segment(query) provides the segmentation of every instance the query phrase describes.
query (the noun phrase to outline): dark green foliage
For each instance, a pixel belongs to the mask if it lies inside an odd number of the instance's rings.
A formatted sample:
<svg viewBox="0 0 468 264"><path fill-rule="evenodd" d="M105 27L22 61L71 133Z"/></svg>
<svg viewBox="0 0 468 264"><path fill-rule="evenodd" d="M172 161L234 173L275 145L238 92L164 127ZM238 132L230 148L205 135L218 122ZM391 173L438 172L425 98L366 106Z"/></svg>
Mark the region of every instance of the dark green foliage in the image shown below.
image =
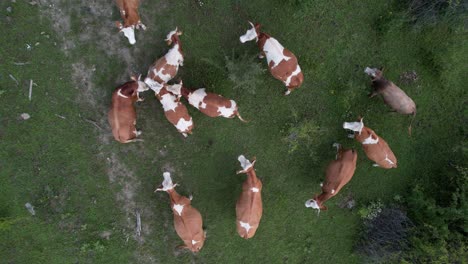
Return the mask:
<svg viewBox="0 0 468 264"><path fill-rule="evenodd" d="M238 89L242 91L245 91L251 94L255 94L257 87L263 84L262 78L267 70L262 66L258 59L249 54L245 53L241 55L235 55L233 50L232 57L225 56L225 66L228 72L228 77L230 81L234 84L233 89Z"/></svg>
<svg viewBox="0 0 468 264"><path fill-rule="evenodd" d="M408 10L410 17L411 22L419 26L426 25L432 25L439 22L443 19L455 20L464 16L465 18L468 10L468 1L462 0L407 0Z"/></svg>

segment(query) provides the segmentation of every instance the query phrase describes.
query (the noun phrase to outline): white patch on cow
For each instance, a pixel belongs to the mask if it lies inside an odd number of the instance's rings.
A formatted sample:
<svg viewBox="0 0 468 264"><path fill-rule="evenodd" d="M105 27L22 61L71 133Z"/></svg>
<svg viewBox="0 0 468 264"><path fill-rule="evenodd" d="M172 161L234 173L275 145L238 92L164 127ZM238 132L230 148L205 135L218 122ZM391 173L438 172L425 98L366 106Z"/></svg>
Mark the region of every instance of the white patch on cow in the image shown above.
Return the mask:
<svg viewBox="0 0 468 264"><path fill-rule="evenodd" d="M129 41L129 43L133 45L134 44L136 43L134 30L134 26L130 26L122 29L120 31L124 33L125 37L127 37Z"/></svg>
<svg viewBox="0 0 468 264"><path fill-rule="evenodd" d="M178 66L181 65L182 67L183 63L183 55L180 53L179 48L179 44L176 43L169 51L165 56L166 62L170 65L176 66L176 70L178 70Z"/></svg>
<svg viewBox="0 0 468 264"><path fill-rule="evenodd" d="M156 81L148 77L146 77L144 81L144 83L148 85L150 89L152 89L158 95L163 87L163 85Z"/></svg>
<svg viewBox="0 0 468 264"><path fill-rule="evenodd" d="M323 187L323 182L321 182L320 185L320 187Z"/></svg>
<svg viewBox="0 0 468 264"><path fill-rule="evenodd" d="M181 216L184 206L185 205L174 204L173 208L179 215L180 216Z"/></svg>
<svg viewBox="0 0 468 264"><path fill-rule="evenodd" d="M254 165L247 159L246 159L244 155L241 155L238 158L238 162L239 160L240 164L244 171L245 171L252 167Z"/></svg>
<svg viewBox="0 0 468 264"><path fill-rule="evenodd" d="M205 88L201 88L199 89L198 89L189 94L188 98L189 104L190 104L198 109L202 108L205 109L206 107L206 103L203 102L204 99L207 95L206 91L205 93Z"/></svg>
<svg viewBox="0 0 468 264"><path fill-rule="evenodd" d="M169 32L166 37L165 41L169 41L171 40L173 35L177 33L177 26L176 29L172 31Z"/></svg>
<svg viewBox="0 0 468 264"><path fill-rule="evenodd" d="M374 140L371 133L368 138L367 138L361 143L364 144L377 144L379 142L379 138L378 137L375 139Z"/></svg>
<svg viewBox="0 0 468 264"><path fill-rule="evenodd" d="M165 69L163 66L158 72L155 67L153 70L153 73L162 80L167 83L169 81L174 77L169 74L164 74L163 72Z"/></svg>
<svg viewBox="0 0 468 264"><path fill-rule="evenodd" d="M385 159L390 165L394 165L395 163L391 160L389 159L387 153Z"/></svg>
<svg viewBox="0 0 468 264"><path fill-rule="evenodd" d="M331 193L334 194L335 193L335 189L332 189Z"/></svg>
<svg viewBox="0 0 468 264"><path fill-rule="evenodd" d="M376 163L375 164L374 162L373 167L381 167Z"/></svg>
<svg viewBox="0 0 468 264"><path fill-rule="evenodd" d="M192 245L196 245L195 244L200 242L201 241L197 241L193 240L191 241Z"/></svg>
<svg viewBox="0 0 468 264"><path fill-rule="evenodd" d="M296 76L300 73L301 73L301 69L299 65L298 64L294 72L292 72L290 76L287 78L285 82L284 82L286 86L290 86L289 85L293 77Z"/></svg>
<svg viewBox="0 0 468 264"><path fill-rule="evenodd" d="M121 93L121 89L119 89L117 95L118 93L118 96L125 98L129 98L129 97L124 95Z"/></svg>
<svg viewBox="0 0 468 264"><path fill-rule="evenodd" d="M187 131L189 130L187 129L193 125L192 117L189 121L184 120L186 119L180 118L176 126L177 129L182 132Z"/></svg>
<svg viewBox="0 0 468 264"><path fill-rule="evenodd" d="M248 223L244 223L246 222L239 221L241 227L242 227L246 230L247 234L251 228L254 228Z"/></svg>
<svg viewBox="0 0 468 264"><path fill-rule="evenodd" d="M270 68L274 68L279 65L280 62L284 60L287 61L291 59L291 57L288 57L283 54L284 48L277 40L271 37L267 39L264 45L263 50L265 52L267 60L268 65L270 65L271 61L273 61L273 66Z"/></svg>
<svg viewBox="0 0 468 264"><path fill-rule="evenodd" d="M170 94L165 94L161 96L161 100L160 101L163 107L165 112L170 111L175 111L176 107L177 109L178 103L174 95Z"/></svg>
<svg viewBox="0 0 468 264"><path fill-rule="evenodd" d="M251 190L252 192L257 193L259 192L259 189L255 187L252 187Z"/></svg>
<svg viewBox="0 0 468 264"><path fill-rule="evenodd" d="M174 84L172 85L167 85L166 88L167 90L175 95L181 95L181 91L182 85L180 84Z"/></svg>
<svg viewBox="0 0 468 264"><path fill-rule="evenodd" d="M228 108L223 106L224 107L218 107L218 109L217 111L219 112L220 116L226 117L228 118L234 116L236 109L236 102L232 100L230 100L231 102L231 107Z"/></svg>
<svg viewBox="0 0 468 264"><path fill-rule="evenodd" d="M366 67L364 72L369 75L373 77L376 77L376 74L378 69L374 68L372 68Z"/></svg>
<svg viewBox="0 0 468 264"><path fill-rule="evenodd" d="M361 119L361 122L344 122L343 124L343 128L346 129L353 130L351 131L358 132L360 134L364 126L364 125Z"/></svg>
<svg viewBox="0 0 468 264"><path fill-rule="evenodd" d="M250 41L254 39L257 41L258 41L258 36L254 25L250 22L249 22L252 27L251 29L247 30L247 31L244 35L240 36L240 39L241 43L246 43L244 42Z"/></svg>

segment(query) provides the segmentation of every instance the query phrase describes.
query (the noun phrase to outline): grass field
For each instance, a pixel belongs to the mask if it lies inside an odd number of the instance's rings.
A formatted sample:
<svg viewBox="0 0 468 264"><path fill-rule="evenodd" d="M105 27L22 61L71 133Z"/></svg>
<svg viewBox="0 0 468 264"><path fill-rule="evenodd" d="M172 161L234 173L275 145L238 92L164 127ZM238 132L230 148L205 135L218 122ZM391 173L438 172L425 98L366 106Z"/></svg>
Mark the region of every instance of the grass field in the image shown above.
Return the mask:
<svg viewBox="0 0 468 264"><path fill-rule="evenodd" d="M423 27L412 27L401 1L281 1L277 0L237 1L205 1L201 7L197 1L143 1L140 12L148 31L136 33L137 44L131 47L125 38L117 33L114 22L119 19L118 9L108 1L89 1L41 0L36 6L22 0L14 1L0 1L0 149L0 263L359 263L363 260L352 251L361 220L356 210L341 209L336 205L351 192L359 207L377 199L389 203L397 195L404 195L416 178L431 183L431 172L447 163L454 146L466 138L466 91L468 60L467 25L447 20ZM242 116L251 121L245 124L236 119L212 119L188 106L195 123L194 134L185 139L165 119L162 108L151 92L144 93L145 101L137 105L138 127L142 129L144 142L122 145L113 140L106 116L113 88L128 80L131 73L146 73L150 64L168 50L163 38L177 26L184 31L181 38L186 60L178 75L188 87L203 87L237 101ZM257 77L259 85L248 90L230 81L225 58L255 57L259 51L254 43L241 44L238 37L248 29L247 19L264 24L263 28L297 56L305 77L304 85L289 96L283 97L284 87L267 72ZM181 194L194 196L193 204L202 214L208 235L204 248L196 255L174 249L182 243L175 233L167 194L153 192L166 170L171 171ZM247 242L237 235L235 223L235 203L245 176L234 174L240 167L236 157L240 154L257 157L257 174L263 181L264 214L256 236ZM304 207L304 202L320 191L326 165L334 158L334 141L359 150L358 165L354 178L338 195L327 203L329 210L318 214ZM368 99L369 79L363 71L366 66L384 66L386 76L401 86L416 102L418 110L411 137L406 133L410 118L390 112L380 98ZM390 144L399 161L397 170L386 170L372 167L358 144L348 138L341 126L344 121L354 121L358 115L364 116L364 121ZM305 123L312 124L309 139L290 152L291 129ZM141 213L143 229L140 237L135 235L136 211ZM399 76L413 70L419 76L416 81L404 82ZM31 217L24 205L27 201L35 207L36 215ZM28 99L29 81L34 81L32 100ZM31 119L21 120L20 113L30 113ZM253 58L252 63L266 67L265 62Z"/></svg>

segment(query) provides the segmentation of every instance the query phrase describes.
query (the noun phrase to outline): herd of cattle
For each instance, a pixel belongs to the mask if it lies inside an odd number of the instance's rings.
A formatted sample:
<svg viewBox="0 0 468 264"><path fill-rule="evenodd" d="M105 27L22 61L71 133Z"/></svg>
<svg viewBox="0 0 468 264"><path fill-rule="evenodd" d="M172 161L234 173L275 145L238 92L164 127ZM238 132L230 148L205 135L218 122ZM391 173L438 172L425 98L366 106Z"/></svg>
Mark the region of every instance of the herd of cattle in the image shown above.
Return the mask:
<svg viewBox="0 0 468 264"><path fill-rule="evenodd" d="M193 132L194 124L192 118L179 98L184 97L188 103L210 117L222 116L228 118L238 117L241 121L246 122L240 115L235 101L207 91L203 88L191 90L183 86L182 80L176 84L168 84L177 74L179 66L183 66L184 57L180 37L183 33L176 28L166 36L167 44L172 46L165 56L157 60L150 67L144 81L137 77L115 89L112 95L112 102L108 117L114 138L121 143L135 142L141 133L136 127L136 114L134 103L141 100L138 93L152 89L162 105L167 119L185 137ZM303 75L295 55L284 47L273 37L260 31L260 25L250 23L251 27L239 40L244 43L255 39L260 50L260 58L266 57L270 73L277 79L283 82L287 89L284 95L289 95L294 89L300 87L303 81ZM202 226L202 217L198 210L191 206L192 197L188 198L177 193L169 172L164 172L162 185L155 191L164 191L169 194L171 207L173 212L175 230L184 243L183 247L197 253L203 246L206 236ZM253 237L258 227L262 216L261 181L257 177L254 169L255 159L251 162L241 154L238 158L242 169L236 173L246 173L247 177L236 205L236 221L238 234L245 239ZM337 194L351 179L356 168L357 152L353 149L345 149L336 143L337 151L336 159L328 165L325 182L321 184L322 193L307 201L304 206L320 210L327 210L323 203ZM344 122L343 128L353 131L352 137L362 144L363 149L369 159L373 161L375 166L388 169L397 167L397 159L385 140L380 137L371 129L365 126L361 117L357 122ZM365 72L371 77L373 90L369 97L381 94L385 103L398 113L416 115L416 104L397 86L383 77L380 69L366 67ZM116 0L124 23L116 22L119 28L133 45L135 41L134 28L146 28L141 22L138 13L139 0Z"/></svg>

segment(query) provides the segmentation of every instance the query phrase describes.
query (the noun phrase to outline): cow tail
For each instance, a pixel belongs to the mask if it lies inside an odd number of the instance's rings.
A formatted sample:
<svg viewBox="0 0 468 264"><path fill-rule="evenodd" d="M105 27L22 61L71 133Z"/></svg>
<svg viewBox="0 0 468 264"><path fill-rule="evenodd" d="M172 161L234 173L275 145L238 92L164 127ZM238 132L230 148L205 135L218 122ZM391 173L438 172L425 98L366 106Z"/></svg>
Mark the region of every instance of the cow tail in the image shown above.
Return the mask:
<svg viewBox="0 0 468 264"><path fill-rule="evenodd" d="M412 133L412 125L416 115L416 109L413 113L413 115L411 119L410 124L408 128L408 133L410 137Z"/></svg>
<svg viewBox="0 0 468 264"><path fill-rule="evenodd" d="M246 123L249 121L244 120L241 116L237 110L236 115L242 122Z"/></svg>

